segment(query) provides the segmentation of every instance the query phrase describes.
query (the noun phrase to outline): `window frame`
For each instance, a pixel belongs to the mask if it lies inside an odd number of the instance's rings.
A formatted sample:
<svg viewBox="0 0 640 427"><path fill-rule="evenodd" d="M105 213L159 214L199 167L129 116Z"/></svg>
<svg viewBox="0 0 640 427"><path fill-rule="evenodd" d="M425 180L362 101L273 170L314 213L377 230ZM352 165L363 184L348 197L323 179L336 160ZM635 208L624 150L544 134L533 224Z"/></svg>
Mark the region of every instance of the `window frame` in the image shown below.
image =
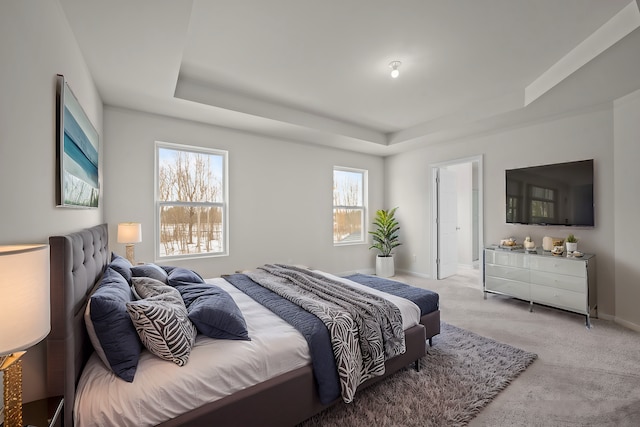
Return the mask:
<svg viewBox="0 0 640 427"><path fill-rule="evenodd" d="M155 141L154 152L154 215L155 219L154 232L154 255L156 262L163 262L169 260L208 258L229 256L229 197L228 160L229 155L228 151L212 148L159 141ZM164 149L209 155L222 156L222 202L194 202L172 201L161 201L159 191L159 173L160 149ZM214 252L161 256L160 252L161 238L160 240L161 224L160 214L162 206L168 206L220 207L222 211L222 251L218 252Z"/></svg>
<svg viewBox="0 0 640 427"><path fill-rule="evenodd" d="M334 246L342 246L359 245L369 243L367 238L368 232L368 170L350 167L338 166L334 165L332 171L332 226L334 222L335 212L336 209L357 209L361 210L362 226L362 234L361 239L355 240L349 240L340 242L335 240L335 235L332 229L332 240ZM336 184L334 176L336 171L340 171L361 174L362 182L362 206L356 205L337 205L333 204L333 192Z"/></svg>

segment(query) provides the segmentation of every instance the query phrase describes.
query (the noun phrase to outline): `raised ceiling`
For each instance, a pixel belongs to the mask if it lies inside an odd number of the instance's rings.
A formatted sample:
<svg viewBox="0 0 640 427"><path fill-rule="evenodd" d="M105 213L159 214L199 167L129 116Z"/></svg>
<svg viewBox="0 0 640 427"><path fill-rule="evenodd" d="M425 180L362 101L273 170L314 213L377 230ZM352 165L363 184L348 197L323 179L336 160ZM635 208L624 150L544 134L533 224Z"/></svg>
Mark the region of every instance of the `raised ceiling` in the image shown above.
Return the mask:
<svg viewBox="0 0 640 427"><path fill-rule="evenodd" d="M327 145L382 156L556 115L609 102L640 87L640 15L637 0L407 0L393 2L378 0L245 0L223 1L201 0L59 0L105 104L198 121L288 140ZM388 65L391 60L402 60L399 79L391 79Z"/></svg>

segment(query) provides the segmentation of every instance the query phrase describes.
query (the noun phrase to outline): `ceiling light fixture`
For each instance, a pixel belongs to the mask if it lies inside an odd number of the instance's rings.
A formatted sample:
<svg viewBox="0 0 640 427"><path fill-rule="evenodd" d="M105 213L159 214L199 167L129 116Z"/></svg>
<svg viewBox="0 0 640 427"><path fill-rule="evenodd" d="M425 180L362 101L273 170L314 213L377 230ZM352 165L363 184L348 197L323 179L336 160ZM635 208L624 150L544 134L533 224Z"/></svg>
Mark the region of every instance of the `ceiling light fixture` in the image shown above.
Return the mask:
<svg viewBox="0 0 640 427"><path fill-rule="evenodd" d="M391 77L395 79L396 78L399 76L399 72L398 68L401 64L401 61L393 61L389 63L389 67L392 69L391 73Z"/></svg>

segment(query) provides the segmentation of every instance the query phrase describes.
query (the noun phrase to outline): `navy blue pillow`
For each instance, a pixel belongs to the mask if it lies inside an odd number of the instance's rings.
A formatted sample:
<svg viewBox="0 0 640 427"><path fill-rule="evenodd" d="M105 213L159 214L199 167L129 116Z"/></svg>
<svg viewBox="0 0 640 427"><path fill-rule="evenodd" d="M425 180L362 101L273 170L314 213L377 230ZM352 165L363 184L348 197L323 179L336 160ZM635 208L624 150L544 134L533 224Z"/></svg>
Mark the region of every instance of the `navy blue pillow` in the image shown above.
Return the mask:
<svg viewBox="0 0 640 427"><path fill-rule="evenodd" d="M149 277L158 280L163 283L167 285L167 279L168 275L166 271L161 267L155 264L150 263L148 264L138 265L131 267L131 272L133 277Z"/></svg>
<svg viewBox="0 0 640 427"><path fill-rule="evenodd" d="M105 271L101 283L90 299L90 308L89 312L94 331L112 371L119 377L129 382L133 381L137 367L142 345L126 307L126 303L135 300L129 284L120 273L109 267Z"/></svg>
<svg viewBox="0 0 640 427"><path fill-rule="evenodd" d="M179 267L173 267L169 272L167 279L167 283L172 286L186 285L193 284L198 284L205 283L201 276L197 273L191 270Z"/></svg>
<svg viewBox="0 0 640 427"><path fill-rule="evenodd" d="M249 340L245 319L237 305L230 295L218 286L208 284L184 283L174 286L180 293L187 307L189 318L195 325L199 332L211 338L242 340Z"/></svg>
<svg viewBox="0 0 640 427"><path fill-rule="evenodd" d="M129 260L112 252L112 256L111 263L108 265L123 276L127 282L130 282L132 276L131 269L132 265Z"/></svg>

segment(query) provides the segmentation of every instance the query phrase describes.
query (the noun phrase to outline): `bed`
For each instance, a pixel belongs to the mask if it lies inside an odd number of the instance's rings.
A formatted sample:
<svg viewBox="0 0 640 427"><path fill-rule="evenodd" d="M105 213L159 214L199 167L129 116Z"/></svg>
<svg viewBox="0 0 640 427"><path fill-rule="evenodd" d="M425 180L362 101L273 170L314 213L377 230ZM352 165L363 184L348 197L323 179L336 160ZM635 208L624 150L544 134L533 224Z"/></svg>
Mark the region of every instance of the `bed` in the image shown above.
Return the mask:
<svg viewBox="0 0 640 427"><path fill-rule="evenodd" d="M108 245L108 231L106 223L63 236L50 236L51 270L51 311L52 329L47 339L47 384L49 396L64 396L64 408L63 421L65 426L74 426L74 409L83 370L98 366L95 352L88 335L84 317L87 302L110 262L112 255ZM303 356L294 367L282 368L267 379L192 409L156 424L164 426L197 425L242 425L279 426L294 425L339 402L341 399L323 403L320 399L312 365ZM430 340L440 332L440 314L438 308L428 313L419 313L419 324L410 327L403 332L407 351L385 362L385 374L366 381L360 388L370 385L419 360L426 353L426 340ZM366 282L375 279L364 275L351 276L354 281ZM214 283L222 284L223 278L217 278ZM201 340L205 346L211 344L206 340Z"/></svg>

